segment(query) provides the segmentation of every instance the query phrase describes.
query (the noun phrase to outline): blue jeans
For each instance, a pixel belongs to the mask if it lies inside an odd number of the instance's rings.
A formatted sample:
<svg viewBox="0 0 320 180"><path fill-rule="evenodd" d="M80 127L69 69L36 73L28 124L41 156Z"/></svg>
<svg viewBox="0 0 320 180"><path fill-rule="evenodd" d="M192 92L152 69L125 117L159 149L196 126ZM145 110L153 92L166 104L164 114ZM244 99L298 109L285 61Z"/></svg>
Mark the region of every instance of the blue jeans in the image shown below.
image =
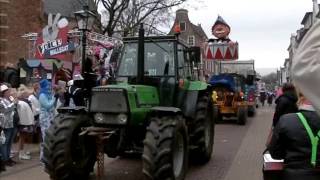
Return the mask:
<svg viewBox="0 0 320 180"><path fill-rule="evenodd" d="M3 160L6 161L10 159L10 153L13 141L14 129L15 128L10 128L6 129L3 129L6 139L6 140L5 144L1 145L0 148L1 153L2 157Z"/></svg>

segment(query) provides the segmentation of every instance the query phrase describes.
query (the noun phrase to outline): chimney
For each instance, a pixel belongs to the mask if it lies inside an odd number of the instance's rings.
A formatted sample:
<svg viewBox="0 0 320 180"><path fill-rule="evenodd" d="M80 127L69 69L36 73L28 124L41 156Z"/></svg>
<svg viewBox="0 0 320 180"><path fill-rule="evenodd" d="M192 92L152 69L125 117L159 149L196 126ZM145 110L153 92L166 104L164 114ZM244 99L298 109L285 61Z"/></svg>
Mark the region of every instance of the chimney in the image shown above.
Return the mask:
<svg viewBox="0 0 320 180"><path fill-rule="evenodd" d="M317 17L318 12L319 14L319 9L318 0L312 0L313 2L313 23L314 23Z"/></svg>
<svg viewBox="0 0 320 180"><path fill-rule="evenodd" d="M189 21L188 12L188 10L184 9L178 9L176 12L176 19L178 19L180 21L185 21L185 22Z"/></svg>

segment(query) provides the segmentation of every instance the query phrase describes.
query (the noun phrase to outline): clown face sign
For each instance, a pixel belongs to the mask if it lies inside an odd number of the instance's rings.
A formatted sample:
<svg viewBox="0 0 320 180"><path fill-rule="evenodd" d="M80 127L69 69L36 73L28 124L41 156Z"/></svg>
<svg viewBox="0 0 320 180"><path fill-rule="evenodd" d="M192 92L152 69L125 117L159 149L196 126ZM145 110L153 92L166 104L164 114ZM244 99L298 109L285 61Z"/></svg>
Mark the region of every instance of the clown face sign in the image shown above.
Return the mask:
<svg viewBox="0 0 320 180"><path fill-rule="evenodd" d="M218 16L218 17L215 23L212 27L212 34L219 39L228 39L228 35L230 34L230 26L225 22L221 16Z"/></svg>
<svg viewBox="0 0 320 180"><path fill-rule="evenodd" d="M223 39L227 38L230 33L230 29L226 26L222 24L219 24L215 26L212 29L212 34L219 39Z"/></svg>

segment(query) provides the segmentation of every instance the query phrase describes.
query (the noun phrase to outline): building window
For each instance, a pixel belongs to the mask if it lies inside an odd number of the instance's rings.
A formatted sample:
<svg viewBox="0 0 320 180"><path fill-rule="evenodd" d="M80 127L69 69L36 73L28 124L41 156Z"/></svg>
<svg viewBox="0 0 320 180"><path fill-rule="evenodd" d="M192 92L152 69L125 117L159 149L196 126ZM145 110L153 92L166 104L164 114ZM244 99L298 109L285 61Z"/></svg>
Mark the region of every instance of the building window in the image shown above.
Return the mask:
<svg viewBox="0 0 320 180"><path fill-rule="evenodd" d="M195 46L195 36L188 36L188 45L193 46Z"/></svg>
<svg viewBox="0 0 320 180"><path fill-rule="evenodd" d="M180 24L179 24L181 32L186 31L186 23L184 22L180 22Z"/></svg>

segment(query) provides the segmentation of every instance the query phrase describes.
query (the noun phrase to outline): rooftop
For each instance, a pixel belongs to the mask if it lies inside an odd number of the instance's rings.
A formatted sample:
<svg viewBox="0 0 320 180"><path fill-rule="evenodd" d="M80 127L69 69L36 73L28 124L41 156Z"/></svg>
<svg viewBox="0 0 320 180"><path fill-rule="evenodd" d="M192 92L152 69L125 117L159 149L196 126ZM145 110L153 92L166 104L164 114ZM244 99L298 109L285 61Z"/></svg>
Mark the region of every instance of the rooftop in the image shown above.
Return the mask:
<svg viewBox="0 0 320 180"><path fill-rule="evenodd" d="M303 26L311 15L312 18L313 13L311 12L307 12L303 18L302 22L301 23Z"/></svg>

